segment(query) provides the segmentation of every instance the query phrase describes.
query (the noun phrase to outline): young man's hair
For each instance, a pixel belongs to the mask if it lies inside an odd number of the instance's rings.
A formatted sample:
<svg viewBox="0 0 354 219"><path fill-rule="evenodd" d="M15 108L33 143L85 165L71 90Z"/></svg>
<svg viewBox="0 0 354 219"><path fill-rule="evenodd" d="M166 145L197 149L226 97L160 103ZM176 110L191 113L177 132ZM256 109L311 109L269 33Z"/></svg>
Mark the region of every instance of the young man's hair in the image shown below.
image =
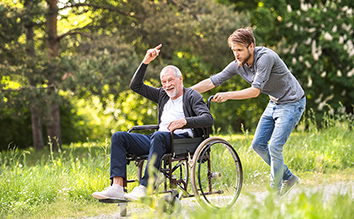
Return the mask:
<svg viewBox="0 0 354 219"><path fill-rule="evenodd" d="M255 45L255 39L251 28L249 27L245 28L242 28L238 29L231 34L228 39L228 43L230 47L235 43L241 44L247 47L252 43Z"/></svg>

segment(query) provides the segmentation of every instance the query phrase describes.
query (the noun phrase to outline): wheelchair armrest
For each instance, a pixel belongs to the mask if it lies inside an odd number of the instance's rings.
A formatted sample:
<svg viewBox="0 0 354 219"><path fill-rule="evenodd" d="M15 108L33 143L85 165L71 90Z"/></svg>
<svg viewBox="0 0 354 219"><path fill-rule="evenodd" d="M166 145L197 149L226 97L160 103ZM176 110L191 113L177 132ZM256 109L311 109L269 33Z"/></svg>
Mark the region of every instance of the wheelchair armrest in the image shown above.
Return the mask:
<svg viewBox="0 0 354 219"><path fill-rule="evenodd" d="M129 128L128 133L132 132L130 131L141 130L150 130L157 129L160 127L157 125L143 125L139 126L133 126L130 130Z"/></svg>

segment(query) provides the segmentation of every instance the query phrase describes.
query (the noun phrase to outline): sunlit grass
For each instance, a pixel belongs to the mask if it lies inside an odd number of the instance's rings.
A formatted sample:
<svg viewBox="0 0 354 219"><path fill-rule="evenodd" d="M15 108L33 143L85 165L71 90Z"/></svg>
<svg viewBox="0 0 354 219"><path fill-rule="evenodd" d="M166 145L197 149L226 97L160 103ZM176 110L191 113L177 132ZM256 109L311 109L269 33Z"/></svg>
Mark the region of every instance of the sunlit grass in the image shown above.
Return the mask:
<svg viewBox="0 0 354 219"><path fill-rule="evenodd" d="M63 151L55 153L46 150L40 151L11 149L0 153L0 218L78 218L102 215L112 215L118 213L118 208L115 204L110 205L100 203L91 196L93 192L102 190L110 184L109 176L110 154L110 143L107 139L105 142L89 142L74 144L64 146ZM239 155L243 165L244 183L241 195L249 199L250 203L237 204L227 212L215 212L211 214L202 210L195 211L200 208L191 197L194 208L189 205L183 206L188 217L193 218L286 218L349 218L354 214L353 199L353 192L335 195L329 200L323 200L323 191L317 191L312 193L300 192L290 200L279 201L271 195L267 196L261 201L252 201L254 192L266 192L270 182L269 175L269 168L250 147L252 136L245 132L241 134L218 135L231 143ZM346 182L353 183L354 179L354 129L349 125L353 123L337 120L329 119L322 131L310 126L310 131L300 130L292 134L284 148L284 154L285 162L294 173L300 176L304 185L310 186L326 185L332 183ZM142 209L141 204L132 204L129 208L133 217L147 217L156 216L156 213L147 210L143 212L137 212L136 209ZM136 168L132 162L128 167L128 178L136 178ZM133 183L127 188L131 190L138 183ZM175 216L181 218L187 215Z"/></svg>
<svg viewBox="0 0 354 219"><path fill-rule="evenodd" d="M264 218L305 218L314 219L351 218L354 211L353 208L353 196L348 194L335 196L327 200L323 201L323 191L310 194L301 193L292 199L290 200L281 200L281 201L270 194L265 197L263 201L257 201L255 197L249 197L252 204L244 205L235 205L235 208L225 212L216 212L212 213L201 210L197 210L192 213L191 218L241 218L245 219Z"/></svg>

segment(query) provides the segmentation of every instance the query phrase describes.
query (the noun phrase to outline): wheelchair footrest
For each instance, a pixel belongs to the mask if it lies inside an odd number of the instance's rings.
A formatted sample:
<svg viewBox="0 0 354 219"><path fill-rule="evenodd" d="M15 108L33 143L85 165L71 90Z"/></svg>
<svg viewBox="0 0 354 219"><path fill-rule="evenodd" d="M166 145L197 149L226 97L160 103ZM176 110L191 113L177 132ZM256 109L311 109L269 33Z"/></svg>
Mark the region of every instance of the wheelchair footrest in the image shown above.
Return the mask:
<svg viewBox="0 0 354 219"><path fill-rule="evenodd" d="M106 203L124 203L131 202L131 200L127 199L99 199L99 202Z"/></svg>

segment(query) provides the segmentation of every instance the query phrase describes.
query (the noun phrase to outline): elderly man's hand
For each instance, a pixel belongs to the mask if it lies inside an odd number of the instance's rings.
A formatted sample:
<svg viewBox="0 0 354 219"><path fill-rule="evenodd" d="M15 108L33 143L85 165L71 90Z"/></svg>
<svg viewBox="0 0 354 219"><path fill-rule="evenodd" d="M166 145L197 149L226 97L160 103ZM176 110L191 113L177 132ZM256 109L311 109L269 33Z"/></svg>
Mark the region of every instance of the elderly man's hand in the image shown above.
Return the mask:
<svg viewBox="0 0 354 219"><path fill-rule="evenodd" d="M147 50L147 52L144 58L143 62L144 64L148 64L152 61L159 55L160 51L159 49L162 47L162 44L159 44L159 45L152 49Z"/></svg>
<svg viewBox="0 0 354 219"><path fill-rule="evenodd" d="M182 119L175 120L170 122L168 126L167 125L167 129L171 132L175 130L176 129L178 129L184 127L187 123L186 119L184 118L180 118Z"/></svg>

